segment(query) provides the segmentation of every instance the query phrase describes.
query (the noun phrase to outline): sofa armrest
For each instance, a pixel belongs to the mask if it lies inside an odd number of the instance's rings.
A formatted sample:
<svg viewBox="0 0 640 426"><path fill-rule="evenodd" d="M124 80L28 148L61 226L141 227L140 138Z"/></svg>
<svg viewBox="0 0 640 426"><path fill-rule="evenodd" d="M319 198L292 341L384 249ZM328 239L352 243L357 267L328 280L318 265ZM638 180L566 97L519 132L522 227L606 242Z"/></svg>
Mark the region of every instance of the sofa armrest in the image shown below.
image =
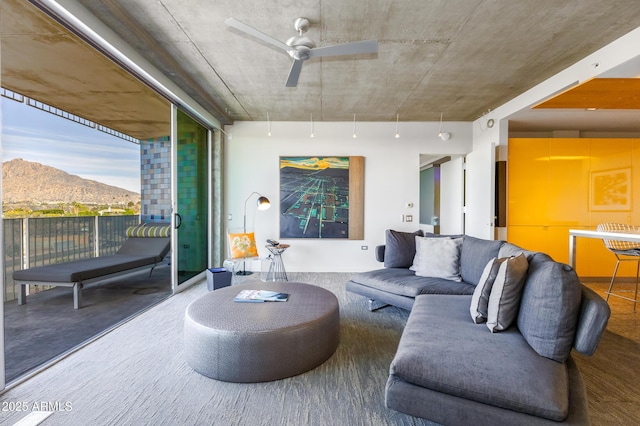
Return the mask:
<svg viewBox="0 0 640 426"><path fill-rule="evenodd" d="M592 290L583 285L581 286L582 294L581 305L574 342L574 348L579 352L586 355L592 355L596 350L609 319L610 315L610 308L605 300Z"/></svg>
<svg viewBox="0 0 640 426"><path fill-rule="evenodd" d="M379 245L375 247L375 256L377 261L380 262L384 262L385 249L385 245Z"/></svg>

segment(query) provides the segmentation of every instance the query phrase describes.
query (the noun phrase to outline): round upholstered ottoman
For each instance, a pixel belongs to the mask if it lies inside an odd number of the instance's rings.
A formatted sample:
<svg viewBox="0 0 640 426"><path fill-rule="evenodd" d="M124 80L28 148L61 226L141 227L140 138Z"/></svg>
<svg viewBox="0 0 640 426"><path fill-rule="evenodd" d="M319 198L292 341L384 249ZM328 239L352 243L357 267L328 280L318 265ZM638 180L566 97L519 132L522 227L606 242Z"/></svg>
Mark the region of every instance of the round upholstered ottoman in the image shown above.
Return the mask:
<svg viewBox="0 0 640 426"><path fill-rule="evenodd" d="M330 358L337 348L339 341L339 308L337 298L329 291L313 285L291 282L264 283L260 282L226 287L208 293L195 300L187 307L184 326L184 349L188 364L199 373L218 380L233 382L259 382L276 380L300 374L314 368ZM234 297L243 289L267 290L291 294L287 302L265 302L259 303L233 302Z"/></svg>

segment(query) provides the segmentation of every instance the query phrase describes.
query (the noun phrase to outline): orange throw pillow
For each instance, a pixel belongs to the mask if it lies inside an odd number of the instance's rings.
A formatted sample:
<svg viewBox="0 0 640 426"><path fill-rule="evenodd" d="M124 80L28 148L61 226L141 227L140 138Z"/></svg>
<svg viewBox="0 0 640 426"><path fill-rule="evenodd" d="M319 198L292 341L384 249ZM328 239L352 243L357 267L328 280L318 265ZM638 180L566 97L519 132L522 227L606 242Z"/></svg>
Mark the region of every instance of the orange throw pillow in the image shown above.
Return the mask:
<svg viewBox="0 0 640 426"><path fill-rule="evenodd" d="M245 233L229 234L229 242L231 254L231 258L258 257L258 253L254 233L252 232L250 233Z"/></svg>

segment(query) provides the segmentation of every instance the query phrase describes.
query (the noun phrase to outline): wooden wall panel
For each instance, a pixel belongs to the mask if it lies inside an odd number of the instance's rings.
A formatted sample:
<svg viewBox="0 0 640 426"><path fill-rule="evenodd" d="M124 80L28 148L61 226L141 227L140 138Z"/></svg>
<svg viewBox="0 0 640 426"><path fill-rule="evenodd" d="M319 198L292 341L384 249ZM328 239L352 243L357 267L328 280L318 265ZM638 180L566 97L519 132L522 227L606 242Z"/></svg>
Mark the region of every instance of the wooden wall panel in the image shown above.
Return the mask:
<svg viewBox="0 0 640 426"><path fill-rule="evenodd" d="M353 240L364 240L364 156L353 156L349 158L349 234L348 239Z"/></svg>

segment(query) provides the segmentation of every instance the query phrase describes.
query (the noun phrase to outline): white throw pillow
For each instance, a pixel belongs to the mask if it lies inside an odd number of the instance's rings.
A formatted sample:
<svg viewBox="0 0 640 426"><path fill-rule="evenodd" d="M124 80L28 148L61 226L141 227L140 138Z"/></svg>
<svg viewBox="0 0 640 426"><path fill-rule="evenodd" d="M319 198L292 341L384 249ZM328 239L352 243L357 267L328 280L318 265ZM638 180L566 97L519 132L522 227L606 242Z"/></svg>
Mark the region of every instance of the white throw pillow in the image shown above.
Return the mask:
<svg viewBox="0 0 640 426"><path fill-rule="evenodd" d="M509 258L500 265L496 278L493 285L489 299L487 318L487 326L491 332L506 330L517 318L522 292L524 282L528 269L528 261L522 252L520 255Z"/></svg>
<svg viewBox="0 0 640 426"><path fill-rule="evenodd" d="M443 238L447 239L452 238L447 236L440 237L424 236L415 236L415 246L416 250L413 262L409 269L414 272L418 271L421 267L420 263L423 258L429 255L429 254L424 247L420 252L418 247L420 243L418 239L427 238Z"/></svg>
<svg viewBox="0 0 640 426"><path fill-rule="evenodd" d="M444 238L416 237L416 255L414 261L415 272L417 276L432 277L441 278L459 282L463 280L460 275L460 257L463 238Z"/></svg>
<svg viewBox="0 0 640 426"><path fill-rule="evenodd" d="M484 323L487 319L489 298L501 264L508 259L506 258L492 258L487 264L484 269L480 279L474 291L471 302L470 309L470 313L473 321L477 324Z"/></svg>

